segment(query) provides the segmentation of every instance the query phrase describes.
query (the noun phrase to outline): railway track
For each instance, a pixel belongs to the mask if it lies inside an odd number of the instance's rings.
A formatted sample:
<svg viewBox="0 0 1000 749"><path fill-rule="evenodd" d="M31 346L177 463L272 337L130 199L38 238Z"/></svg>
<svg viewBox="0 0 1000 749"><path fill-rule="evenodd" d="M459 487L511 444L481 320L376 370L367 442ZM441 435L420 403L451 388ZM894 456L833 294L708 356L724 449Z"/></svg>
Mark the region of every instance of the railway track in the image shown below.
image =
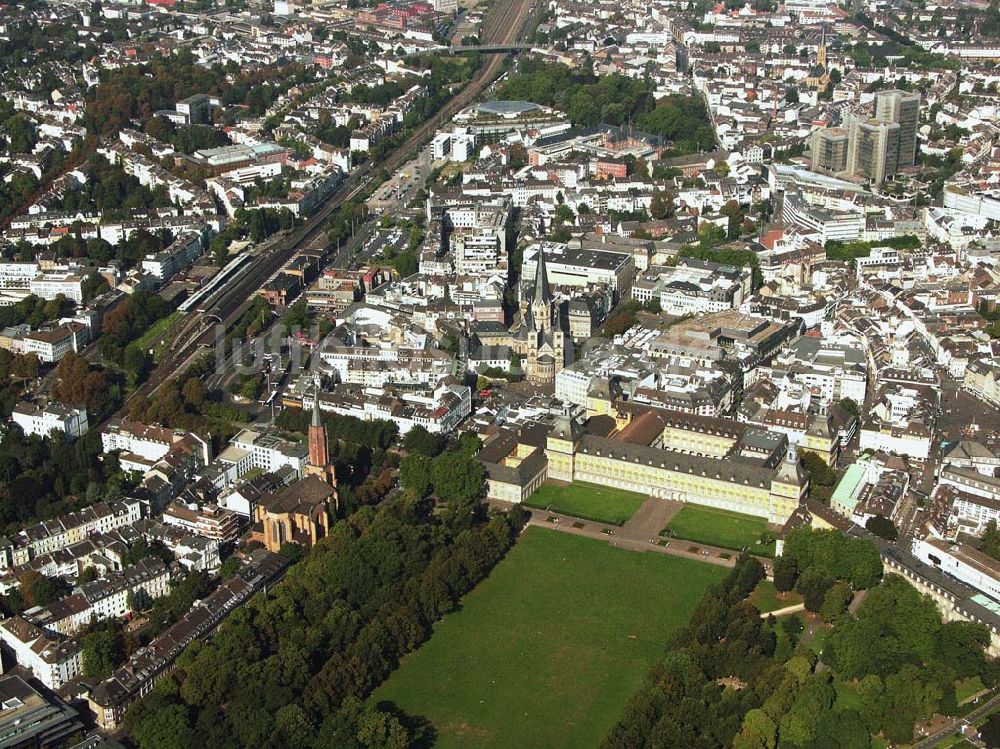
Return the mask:
<svg viewBox="0 0 1000 749"><path fill-rule="evenodd" d="M217 335L216 325L220 325L227 329L239 318L263 282L279 270L298 250L311 244L325 232L328 219L339 207L367 191L376 181L375 167L370 162L352 173L344 182L308 220L272 251L259 257L237 278L217 295L207 310L188 315L179 328L173 345L144 384L129 397L148 396L177 373L201 350L212 345ZM483 63L463 89L445 103L435 115L416 129L408 138L379 164L378 168L392 172L404 164L429 141L435 132L456 113L474 101L498 77L508 53L484 53ZM484 39L491 44L510 44L517 41L533 6L533 0L498 0L484 22ZM127 400L117 414L127 411Z"/></svg>

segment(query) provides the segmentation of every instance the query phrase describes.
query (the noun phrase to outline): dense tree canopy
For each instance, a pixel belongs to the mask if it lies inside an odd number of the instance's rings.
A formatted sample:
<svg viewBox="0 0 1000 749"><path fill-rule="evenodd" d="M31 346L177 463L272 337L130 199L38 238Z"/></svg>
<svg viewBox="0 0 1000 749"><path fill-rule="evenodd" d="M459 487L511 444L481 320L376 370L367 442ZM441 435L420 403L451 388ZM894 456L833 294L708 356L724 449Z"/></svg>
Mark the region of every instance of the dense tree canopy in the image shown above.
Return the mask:
<svg viewBox="0 0 1000 749"><path fill-rule="evenodd" d="M106 314L103 321L100 348L102 355L109 361L121 367L125 373L130 385L135 386L145 379L152 366L152 361L147 352L132 344L139 338L157 321L171 313L171 306L158 295L140 290L135 292L125 301Z"/></svg>
<svg viewBox="0 0 1000 749"><path fill-rule="evenodd" d="M68 353L60 361L55 371L56 381L51 390L52 398L65 404L86 407L90 422L98 422L110 415L119 407L121 398L119 385L111 375L100 366L92 365L82 356L74 353Z"/></svg>
<svg viewBox="0 0 1000 749"><path fill-rule="evenodd" d="M232 613L210 641L193 643L178 660L176 668L126 716L126 730L141 749L160 749L208 743L217 749L244 747L407 747L420 738L414 722L380 707L362 707L363 701L403 656L428 637L432 623L455 606L455 602L489 571L513 543L521 523L520 513L498 514L463 530L432 514L423 503L397 498L377 508L367 506L332 528L330 533L289 572L284 581Z"/></svg>
<svg viewBox="0 0 1000 749"><path fill-rule="evenodd" d="M899 577L891 575L870 591L854 617L846 610L853 591L845 578L834 582L832 570L859 572L867 555L848 544L842 569L826 557L841 542L853 541L845 536L814 534L793 540L796 563L780 556L775 563L776 585L781 574L780 589L789 589L797 564L805 561L802 580L825 578L823 586L807 582L807 599L814 587L821 591L816 609L832 627L822 651L822 669L815 652L798 640L803 624L797 617L783 617L773 629L762 622L756 609L743 600L761 576L744 556L726 582L707 591L686 628L676 635L663 662L654 668L647 683L631 700L621 720L604 742L606 748L693 747L700 749L868 749L877 734L892 744L911 743L915 723L937 712L955 713L955 680L979 674L988 685L996 682L996 669L983 657L989 634L982 625L960 622L943 623L935 604ZM858 696L849 701L839 696L838 683Z"/></svg>
<svg viewBox="0 0 1000 749"><path fill-rule="evenodd" d="M92 632L84 636L83 641L82 667L85 676L97 679L107 678L124 659L124 648L122 639L119 633L110 628L103 628Z"/></svg>
<svg viewBox="0 0 1000 749"><path fill-rule="evenodd" d="M401 440L401 448L408 453L414 453L433 458L440 454L444 449L447 443L447 438L443 435L436 433L431 433L422 426L418 425L409 430Z"/></svg>
<svg viewBox="0 0 1000 749"><path fill-rule="evenodd" d="M171 202L164 186L152 189L140 184L137 178L126 174L121 168L110 164L104 157L94 154L83 170L87 177L86 183L77 189L64 191L59 209L69 211L101 211L112 215L113 211L135 209L145 209L153 207L169 207Z"/></svg>
<svg viewBox="0 0 1000 749"><path fill-rule="evenodd" d="M980 546L980 550L994 558L1000 560L1000 531L995 520L990 520L987 525L982 537Z"/></svg>
<svg viewBox="0 0 1000 749"><path fill-rule="evenodd" d="M660 136L672 142L674 154L685 154L713 148L716 140L703 103L698 97L671 95L656 101L651 84L644 81L619 75L598 77L586 72L574 71L562 65L523 59L518 74L508 78L501 91L502 98L526 100L565 111L573 124L588 127L604 124L619 126L631 123L647 133Z"/></svg>
<svg viewBox="0 0 1000 749"><path fill-rule="evenodd" d="M820 571L832 580L844 580L851 583L855 589L869 588L876 585L882 574L882 563L877 549L867 541L846 536L834 530L813 530L807 527L793 529L786 535L783 554L794 560L801 575L812 569Z"/></svg>
<svg viewBox="0 0 1000 749"><path fill-rule="evenodd" d="M374 448L385 449L393 443L398 433L398 428L393 422L382 420L364 421L355 417L324 413L323 418L330 440L343 440ZM311 416L310 411L298 409L286 409L276 418L276 424L281 428L304 434L307 430Z"/></svg>
<svg viewBox="0 0 1000 749"><path fill-rule="evenodd" d="M44 439L34 436L25 436L17 426L11 426L0 439L0 522L3 534L8 535L21 526L89 505L98 500L120 498L128 485L115 457L109 456L100 461L101 441L98 433L90 433L72 443L59 439Z"/></svg>

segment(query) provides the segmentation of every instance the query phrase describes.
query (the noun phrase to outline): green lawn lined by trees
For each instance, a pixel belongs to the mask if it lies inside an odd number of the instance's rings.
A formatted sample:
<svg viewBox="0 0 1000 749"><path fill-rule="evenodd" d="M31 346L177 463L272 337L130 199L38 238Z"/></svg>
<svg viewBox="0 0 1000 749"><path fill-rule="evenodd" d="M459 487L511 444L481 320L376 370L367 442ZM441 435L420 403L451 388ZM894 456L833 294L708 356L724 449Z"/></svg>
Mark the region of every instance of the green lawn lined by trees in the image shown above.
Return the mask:
<svg viewBox="0 0 1000 749"><path fill-rule="evenodd" d="M585 519L617 525L621 525L629 520L647 499L645 495L615 488L582 482L574 482L570 484L561 484L547 483L542 485L525 504L530 507L545 509Z"/></svg>
<svg viewBox="0 0 1000 749"><path fill-rule="evenodd" d="M399 670L375 694L373 699L393 702L408 713L429 719L437 736L434 747L595 747L611 726L675 630L682 626L705 589L723 578L726 571L714 566L657 554L634 554L594 540L530 527L504 561L462 603L462 608L439 623L431 640L404 660Z"/></svg>
<svg viewBox="0 0 1000 749"><path fill-rule="evenodd" d="M665 530L670 532L677 538L740 551L745 545L750 553L770 557L775 555L775 543L772 536L767 532L767 519L709 507L690 504L685 504L671 520ZM767 538L767 543L759 543L763 537Z"/></svg>
<svg viewBox="0 0 1000 749"><path fill-rule="evenodd" d="M803 597L794 591L778 592L773 583L767 580L762 580L754 590L748 600L762 612L768 612L775 611L804 602Z"/></svg>
<svg viewBox="0 0 1000 749"><path fill-rule="evenodd" d="M798 590L805 598L806 609L818 613L825 625L808 639L800 615L762 619L751 595L765 577L761 562L743 554L723 584L710 587L691 615L688 625L666 644L668 649L604 742L605 749L631 749L638 746L688 746L709 749L813 749L860 749L913 743L916 728L934 714L957 715L956 685L978 676L985 686L995 687L1000 675L996 663L984 657L989 635L985 625L961 621L943 622L936 604L897 575L882 576L880 552L869 541L801 527L786 535L784 554L775 564L775 588L788 591L796 576L785 569L778 582L778 561L792 572L800 571ZM853 613L847 607L854 592L865 589L869 592Z"/></svg>

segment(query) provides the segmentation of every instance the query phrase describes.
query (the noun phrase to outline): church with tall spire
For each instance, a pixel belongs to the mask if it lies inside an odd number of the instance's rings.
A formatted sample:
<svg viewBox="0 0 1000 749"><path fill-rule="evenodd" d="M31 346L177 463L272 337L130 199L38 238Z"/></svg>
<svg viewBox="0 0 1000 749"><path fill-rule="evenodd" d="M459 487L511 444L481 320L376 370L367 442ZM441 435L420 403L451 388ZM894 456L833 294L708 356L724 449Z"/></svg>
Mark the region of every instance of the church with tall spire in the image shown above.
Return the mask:
<svg viewBox="0 0 1000 749"><path fill-rule="evenodd" d="M308 456L302 480L284 487L275 493L267 492L260 497L254 513L253 538L262 542L269 551L277 552L289 542L309 548L328 534L331 522L330 508L336 516L339 508L335 469L329 458L327 432L319 407L319 384L317 379L313 399L311 421L308 432Z"/></svg>
<svg viewBox="0 0 1000 749"><path fill-rule="evenodd" d="M314 392L311 421L308 431L308 457L305 472L305 476L317 476L334 488L337 484L335 468L329 459L329 451L327 431L322 419L319 403L319 382L317 377L314 386Z"/></svg>
<svg viewBox="0 0 1000 749"><path fill-rule="evenodd" d="M533 291L526 310L522 313L521 325L515 330L512 341L512 348L521 358L526 379L534 384L545 385L554 383L556 374L566 365L566 333L563 328L558 308L550 291L544 253L539 247Z"/></svg>

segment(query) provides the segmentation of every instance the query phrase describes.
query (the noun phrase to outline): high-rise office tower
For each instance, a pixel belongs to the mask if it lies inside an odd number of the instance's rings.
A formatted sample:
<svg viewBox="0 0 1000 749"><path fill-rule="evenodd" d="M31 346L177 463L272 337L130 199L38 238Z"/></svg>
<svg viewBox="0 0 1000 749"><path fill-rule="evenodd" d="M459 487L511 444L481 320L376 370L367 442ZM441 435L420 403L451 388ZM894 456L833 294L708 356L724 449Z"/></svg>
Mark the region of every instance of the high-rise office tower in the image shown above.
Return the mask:
<svg viewBox="0 0 1000 749"><path fill-rule="evenodd" d="M812 170L836 174L846 171L847 165L849 138L848 131L844 128L824 128L813 134L810 150Z"/></svg>
<svg viewBox="0 0 1000 749"><path fill-rule="evenodd" d="M881 184L884 180L897 172L900 131L900 124L893 122L888 122L875 118L863 118L853 117L848 119L849 140L847 162L847 172L854 176L872 180L876 184Z"/></svg>
<svg viewBox="0 0 1000 749"><path fill-rule="evenodd" d="M897 170L913 166L916 160L916 148L919 120L920 94L897 90L887 90L876 93L875 118L884 122L891 122L899 125L898 149L896 160Z"/></svg>

